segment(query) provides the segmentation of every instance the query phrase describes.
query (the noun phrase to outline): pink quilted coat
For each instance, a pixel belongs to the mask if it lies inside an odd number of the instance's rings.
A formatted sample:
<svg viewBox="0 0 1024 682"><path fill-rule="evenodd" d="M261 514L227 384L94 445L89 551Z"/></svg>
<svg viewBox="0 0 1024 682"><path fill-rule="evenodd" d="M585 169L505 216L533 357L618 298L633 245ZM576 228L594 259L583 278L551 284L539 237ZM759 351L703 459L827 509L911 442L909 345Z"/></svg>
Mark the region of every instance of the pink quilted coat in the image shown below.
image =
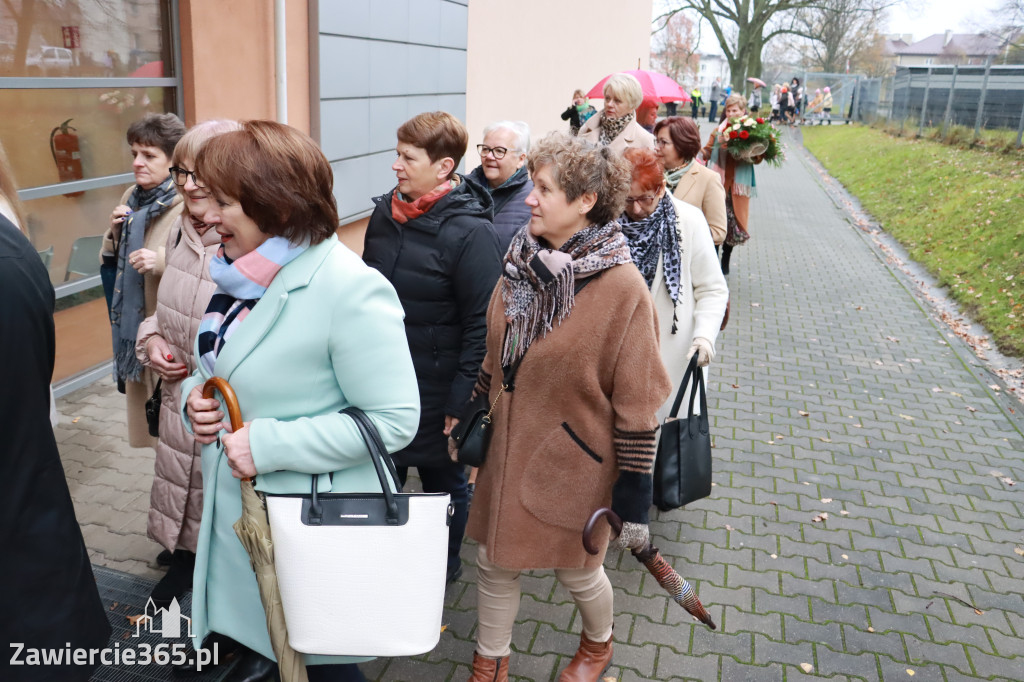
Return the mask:
<svg viewBox="0 0 1024 682"><path fill-rule="evenodd" d="M172 227L166 247L166 267L158 290L156 313L143 321L138 331L136 355L144 365L151 366L145 345L153 335L160 335L166 340L176 361L187 363L189 374L195 369L195 360L192 356L193 342L206 307L216 288L209 274L209 263L216 253L220 239L215 230L209 229L201 237L187 218L179 218ZM147 529L148 535L169 550L184 549L195 552L202 511L201 447L185 429L178 410L181 381L163 381L159 440L156 447L155 475L152 487Z"/></svg>

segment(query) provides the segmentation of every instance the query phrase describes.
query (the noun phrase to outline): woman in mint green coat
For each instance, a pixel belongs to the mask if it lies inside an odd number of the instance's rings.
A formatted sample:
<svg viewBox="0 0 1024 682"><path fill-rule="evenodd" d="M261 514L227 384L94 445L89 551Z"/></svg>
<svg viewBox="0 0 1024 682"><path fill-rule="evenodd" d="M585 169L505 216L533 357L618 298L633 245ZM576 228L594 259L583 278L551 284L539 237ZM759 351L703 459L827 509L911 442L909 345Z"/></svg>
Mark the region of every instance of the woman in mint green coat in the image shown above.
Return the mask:
<svg viewBox="0 0 1024 682"><path fill-rule="evenodd" d="M199 369L181 388L186 422L204 445L202 461L205 500L197 550L193 600L193 632L197 646L210 631L228 636L258 654L246 656L255 672L269 667L265 680L273 677L273 654L255 577L232 525L241 515L239 478L256 476L256 489L276 493L309 492L312 474L333 473L320 478L322 489L338 492L379 491L380 486L368 452L353 421L338 411L353 404L368 413L391 452L410 443L419 423L418 389L404 330L403 310L391 285L334 237L337 220L330 165L312 140L295 129L269 121L249 121L241 129L210 140L197 156L195 174L216 200L202 218L220 233L222 245L210 268L217 286L194 342ZM218 401L201 397L201 386L211 375L228 379L238 397L245 426L232 434ZM342 665L369 659L306 656L310 680L363 680L355 665Z"/></svg>

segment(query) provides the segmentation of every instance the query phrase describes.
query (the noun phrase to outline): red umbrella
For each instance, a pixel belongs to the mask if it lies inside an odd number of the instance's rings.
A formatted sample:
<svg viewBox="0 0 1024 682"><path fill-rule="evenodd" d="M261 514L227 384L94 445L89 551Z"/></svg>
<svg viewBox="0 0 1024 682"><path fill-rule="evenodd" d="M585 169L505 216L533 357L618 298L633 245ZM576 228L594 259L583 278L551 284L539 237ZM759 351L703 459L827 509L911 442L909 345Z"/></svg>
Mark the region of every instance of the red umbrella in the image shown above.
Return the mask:
<svg viewBox="0 0 1024 682"><path fill-rule="evenodd" d="M690 102L691 98L674 80L667 76L659 73L645 70L632 70L620 72L632 75L637 78L641 85L644 99L653 100L659 102ZM603 98L603 91L606 81L614 74L610 74L597 83L586 95L591 98Z"/></svg>
<svg viewBox="0 0 1024 682"><path fill-rule="evenodd" d="M131 73L128 77L147 78L159 78L164 77L164 73L163 62L158 60L144 64Z"/></svg>

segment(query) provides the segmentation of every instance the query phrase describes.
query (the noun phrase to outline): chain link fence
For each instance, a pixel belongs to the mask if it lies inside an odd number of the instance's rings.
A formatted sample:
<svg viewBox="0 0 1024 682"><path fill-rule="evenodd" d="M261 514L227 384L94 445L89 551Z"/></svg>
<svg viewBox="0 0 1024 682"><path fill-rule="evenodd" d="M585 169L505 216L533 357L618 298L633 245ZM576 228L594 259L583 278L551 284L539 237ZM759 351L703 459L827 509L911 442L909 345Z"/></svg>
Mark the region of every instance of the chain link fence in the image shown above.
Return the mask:
<svg viewBox="0 0 1024 682"><path fill-rule="evenodd" d="M998 66L993 65L981 66L942 65L899 67L893 77L871 79L859 77L854 88L850 118L868 123L882 118L899 124L900 128L916 127L921 135L926 127L939 129L943 135L954 125L973 130L973 138L978 138L982 130L1016 130L1016 148L1021 148L1024 131L1024 65Z"/></svg>

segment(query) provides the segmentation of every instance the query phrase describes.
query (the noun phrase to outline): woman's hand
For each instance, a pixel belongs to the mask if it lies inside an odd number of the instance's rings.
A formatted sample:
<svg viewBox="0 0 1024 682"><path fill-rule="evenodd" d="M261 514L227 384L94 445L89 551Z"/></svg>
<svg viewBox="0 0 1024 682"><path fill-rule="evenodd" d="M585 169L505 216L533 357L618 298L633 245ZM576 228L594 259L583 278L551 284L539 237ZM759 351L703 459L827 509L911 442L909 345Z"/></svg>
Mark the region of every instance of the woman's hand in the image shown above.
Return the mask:
<svg viewBox="0 0 1024 682"><path fill-rule="evenodd" d="M227 458L232 469L232 475L236 478L241 479L254 477L257 473L252 456L249 439L249 429L251 422L245 422L244 426L236 432L226 434L220 438Z"/></svg>
<svg viewBox="0 0 1024 682"><path fill-rule="evenodd" d="M711 342L707 339L703 337L695 337L690 348L687 352L686 357L691 359L696 352L698 355L698 367L706 367L714 358L715 354Z"/></svg>
<svg viewBox="0 0 1024 682"><path fill-rule="evenodd" d="M113 210L111 217L111 229L114 241L118 241L122 226L127 216L132 213L132 209L126 205L118 205Z"/></svg>
<svg viewBox="0 0 1024 682"><path fill-rule="evenodd" d="M186 412L192 424L192 428L196 441L202 444L210 444L217 440L219 432L226 428L221 422L225 414L218 410L220 402L212 398L208 399L202 397L202 388L198 385L190 393L186 402Z"/></svg>
<svg viewBox="0 0 1024 682"><path fill-rule="evenodd" d="M188 374L186 364L175 362L169 346L164 338L159 335L154 335L146 342L146 351L153 369L166 381L180 381Z"/></svg>
<svg viewBox="0 0 1024 682"><path fill-rule="evenodd" d="M129 262L140 274L144 274L155 269L156 265L157 256L156 252L145 248L141 248L129 254Z"/></svg>
<svg viewBox="0 0 1024 682"><path fill-rule="evenodd" d="M619 535L616 542L621 549L638 550L643 549L650 541L650 536L648 524L625 522Z"/></svg>
<svg viewBox="0 0 1024 682"><path fill-rule="evenodd" d="M445 436L450 436L453 429L459 422L459 418L447 415L445 417L445 426L443 432Z"/></svg>

